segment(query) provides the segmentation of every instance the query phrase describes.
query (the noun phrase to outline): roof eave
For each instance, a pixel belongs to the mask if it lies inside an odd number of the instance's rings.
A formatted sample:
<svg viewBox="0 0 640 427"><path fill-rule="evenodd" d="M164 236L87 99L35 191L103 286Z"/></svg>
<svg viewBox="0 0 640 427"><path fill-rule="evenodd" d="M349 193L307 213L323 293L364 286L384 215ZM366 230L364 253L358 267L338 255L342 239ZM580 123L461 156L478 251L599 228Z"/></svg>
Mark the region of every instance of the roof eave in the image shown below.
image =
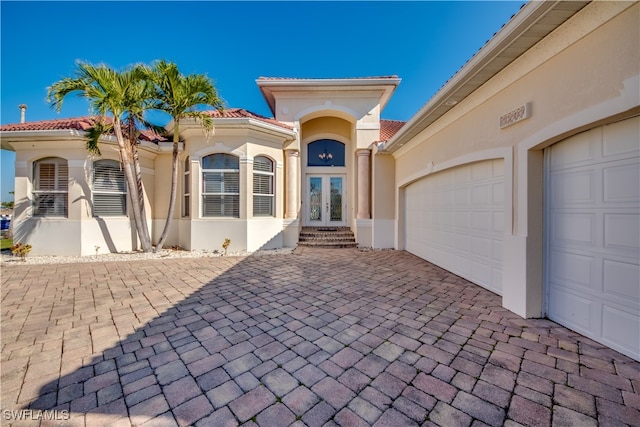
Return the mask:
<svg viewBox="0 0 640 427"><path fill-rule="evenodd" d="M292 138L295 139L296 135L294 130L285 128L281 126L263 121L256 118L246 117L214 117L214 133L216 129L247 128L251 128L265 132L278 135L288 140ZM180 122L180 135L187 131L201 129L201 125L192 120Z"/></svg>
<svg viewBox="0 0 640 427"><path fill-rule="evenodd" d="M12 141L27 140L32 140L37 141L48 140L57 141L73 139L84 139L87 132L75 129L57 129L55 130L30 130L8 131L0 131L0 144L2 149L12 151L16 151L11 144ZM102 135L99 142L110 143L117 143L115 135ZM153 149L157 149L157 144L151 141L143 140L139 140L142 147Z"/></svg>
<svg viewBox="0 0 640 427"><path fill-rule="evenodd" d="M215 118L214 122L218 128L240 128L244 127L258 129L272 133L276 133L289 138L295 138L296 134L293 129L289 129L257 119L253 118Z"/></svg>
<svg viewBox="0 0 640 427"><path fill-rule="evenodd" d="M394 152L472 93L498 73L505 67L526 52L531 46L521 47L519 52L509 62L482 81L478 80L471 82L478 73L486 68L494 60L500 58L501 54L521 37L535 24L543 19L547 13L556 7L561 1L533 1L528 3L467 62L396 134L382 147L382 151ZM576 10L566 16L565 20L549 29L539 40L544 38L581 9L589 1L576 1Z"/></svg>

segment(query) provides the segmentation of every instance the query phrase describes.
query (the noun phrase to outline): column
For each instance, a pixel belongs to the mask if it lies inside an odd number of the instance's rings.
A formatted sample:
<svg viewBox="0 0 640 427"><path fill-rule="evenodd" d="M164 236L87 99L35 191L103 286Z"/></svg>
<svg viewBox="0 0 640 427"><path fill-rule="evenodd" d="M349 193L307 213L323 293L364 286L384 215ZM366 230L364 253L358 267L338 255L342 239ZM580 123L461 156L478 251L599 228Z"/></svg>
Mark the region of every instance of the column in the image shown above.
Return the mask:
<svg viewBox="0 0 640 427"><path fill-rule="evenodd" d="M298 184L299 180L298 173L299 151L296 149L289 149L285 151L286 160L285 193L286 206L285 204L285 219L296 219L298 215L298 209L299 205L298 198Z"/></svg>
<svg viewBox="0 0 640 427"><path fill-rule="evenodd" d="M356 219L370 219L370 153L371 153L369 149L360 149L356 151L357 159L357 171L358 175L357 196L357 210Z"/></svg>

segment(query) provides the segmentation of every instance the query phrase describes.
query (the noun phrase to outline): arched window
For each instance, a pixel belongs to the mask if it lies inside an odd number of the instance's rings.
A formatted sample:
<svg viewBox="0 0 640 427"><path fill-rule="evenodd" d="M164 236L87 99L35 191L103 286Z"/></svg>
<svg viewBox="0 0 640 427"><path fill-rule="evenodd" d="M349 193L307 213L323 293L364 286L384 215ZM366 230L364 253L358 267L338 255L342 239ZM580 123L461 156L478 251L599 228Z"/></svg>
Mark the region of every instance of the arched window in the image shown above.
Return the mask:
<svg viewBox="0 0 640 427"><path fill-rule="evenodd" d="M253 216L274 216L274 167L273 163L269 158L262 156L258 156L254 158L253 169Z"/></svg>
<svg viewBox="0 0 640 427"><path fill-rule="evenodd" d="M202 158L202 178L203 184L202 195L203 199L202 215L206 217L239 217L240 180L239 173L239 158L229 154L217 153Z"/></svg>
<svg viewBox="0 0 640 427"><path fill-rule="evenodd" d="M183 196L182 217L190 217L190 159L191 158L187 157L184 162L183 187Z"/></svg>
<svg viewBox="0 0 640 427"><path fill-rule="evenodd" d="M108 216L123 216L127 215L127 191L125 174L119 162L112 160L97 160L93 166L93 190L92 194L93 200L93 216L97 217Z"/></svg>
<svg viewBox="0 0 640 427"><path fill-rule="evenodd" d="M67 160L60 158L45 158L34 162L33 216L68 217L68 181L69 181Z"/></svg>
<svg viewBox="0 0 640 427"><path fill-rule="evenodd" d="M307 165L312 167L325 166L345 166L345 145L337 141L329 139L322 139L308 144L307 153Z"/></svg>

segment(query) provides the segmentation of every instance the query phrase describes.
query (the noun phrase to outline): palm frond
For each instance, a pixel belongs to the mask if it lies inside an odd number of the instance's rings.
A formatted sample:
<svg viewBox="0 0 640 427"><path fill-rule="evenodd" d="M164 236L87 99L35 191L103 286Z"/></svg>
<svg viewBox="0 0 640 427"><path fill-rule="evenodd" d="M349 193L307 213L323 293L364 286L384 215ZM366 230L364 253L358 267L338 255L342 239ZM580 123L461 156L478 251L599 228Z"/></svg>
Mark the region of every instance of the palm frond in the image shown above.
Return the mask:
<svg viewBox="0 0 640 427"><path fill-rule="evenodd" d="M113 129L113 125L102 120L96 122L91 128L87 129L85 139L86 137L86 142L85 146L88 151L93 154L100 155L101 153L99 149L99 141L102 136L110 133Z"/></svg>

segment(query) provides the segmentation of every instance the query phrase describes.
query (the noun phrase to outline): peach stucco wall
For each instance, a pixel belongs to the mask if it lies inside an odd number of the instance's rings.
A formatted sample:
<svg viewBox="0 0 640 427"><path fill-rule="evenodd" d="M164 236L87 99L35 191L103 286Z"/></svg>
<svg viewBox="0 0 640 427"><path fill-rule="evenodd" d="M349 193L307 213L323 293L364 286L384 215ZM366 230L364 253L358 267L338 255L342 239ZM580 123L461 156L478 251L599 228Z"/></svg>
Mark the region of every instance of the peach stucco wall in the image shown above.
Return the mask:
<svg viewBox="0 0 640 427"><path fill-rule="evenodd" d="M595 2L590 4L439 119L394 153L397 197L402 198L402 191L408 184L429 174L455 166L485 159L500 158L505 159L505 227L503 304L523 317L540 316L542 312L542 286L543 244L542 240L543 148L581 131L637 114L640 102L638 89L640 56L639 29L640 4L628 2ZM530 104L532 116L502 130L499 125L500 116L526 103ZM403 249L403 212L399 207L396 216L398 222L396 247Z"/></svg>

